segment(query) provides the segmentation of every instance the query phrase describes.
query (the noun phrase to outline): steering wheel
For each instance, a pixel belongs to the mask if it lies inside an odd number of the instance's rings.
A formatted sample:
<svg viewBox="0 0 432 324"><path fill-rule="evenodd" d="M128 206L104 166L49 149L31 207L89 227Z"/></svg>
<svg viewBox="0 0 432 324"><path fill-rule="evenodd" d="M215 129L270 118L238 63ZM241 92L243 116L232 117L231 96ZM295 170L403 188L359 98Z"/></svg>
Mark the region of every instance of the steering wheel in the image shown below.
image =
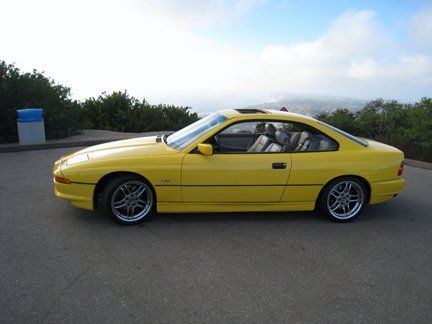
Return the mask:
<svg viewBox="0 0 432 324"><path fill-rule="evenodd" d="M220 149L220 143L217 137L217 135L215 136L210 140L210 144L212 144L215 151L219 151Z"/></svg>

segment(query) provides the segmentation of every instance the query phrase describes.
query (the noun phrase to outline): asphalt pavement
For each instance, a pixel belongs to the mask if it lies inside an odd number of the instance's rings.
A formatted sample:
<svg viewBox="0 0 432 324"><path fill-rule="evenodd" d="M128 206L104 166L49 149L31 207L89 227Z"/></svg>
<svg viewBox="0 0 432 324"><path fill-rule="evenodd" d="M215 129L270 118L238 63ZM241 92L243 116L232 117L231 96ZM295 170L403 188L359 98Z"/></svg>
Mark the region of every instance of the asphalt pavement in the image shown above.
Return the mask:
<svg viewBox="0 0 432 324"><path fill-rule="evenodd" d="M51 172L52 164L59 157L75 149L68 148L0 154L0 323L77 323L157 323L215 322L219 323L282 322L322 322L367 323L373 322L432 323L432 171L409 167L405 169L406 188L398 197L387 203L368 207L355 222L337 225L314 212L217 214L163 214L139 226L125 227L117 225L102 213L80 210L54 197Z"/></svg>

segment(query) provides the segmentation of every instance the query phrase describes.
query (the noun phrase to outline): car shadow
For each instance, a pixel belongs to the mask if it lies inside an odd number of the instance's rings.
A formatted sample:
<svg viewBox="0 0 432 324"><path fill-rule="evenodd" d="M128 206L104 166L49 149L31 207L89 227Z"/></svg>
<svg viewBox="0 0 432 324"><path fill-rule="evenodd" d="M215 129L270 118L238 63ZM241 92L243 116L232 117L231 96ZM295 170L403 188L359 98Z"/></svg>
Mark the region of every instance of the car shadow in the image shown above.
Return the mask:
<svg viewBox="0 0 432 324"><path fill-rule="evenodd" d="M162 224L170 223L174 224L201 223L245 223L243 222L264 223L334 223L318 211L298 212L234 212L212 213L161 213L152 216L144 222L137 226L144 227L153 223ZM399 199L376 205L367 206L361 215L352 222L359 223L380 222L390 219L395 220L406 215L405 219L411 214L414 207L408 199ZM119 226L102 210L97 210L93 211L81 210L71 207L70 214L74 214L80 220L87 223L100 224L106 226Z"/></svg>
<svg viewBox="0 0 432 324"><path fill-rule="evenodd" d="M186 223L211 223L244 222L266 222L270 223L279 222L328 222L329 220L314 210L309 212L235 212L213 213L162 213L153 215L144 222L137 226L146 226L146 224L157 223L171 223L175 224ZM102 210L89 211L85 210L78 210L72 207L71 214L75 214L75 217L86 223L92 223L105 225L110 224L116 225L106 213Z"/></svg>
<svg viewBox="0 0 432 324"><path fill-rule="evenodd" d="M250 222L307 222L315 222L326 221L326 219L316 212L225 212L223 213L166 213L157 215L150 221L159 222L182 223L197 223L195 222L203 223Z"/></svg>

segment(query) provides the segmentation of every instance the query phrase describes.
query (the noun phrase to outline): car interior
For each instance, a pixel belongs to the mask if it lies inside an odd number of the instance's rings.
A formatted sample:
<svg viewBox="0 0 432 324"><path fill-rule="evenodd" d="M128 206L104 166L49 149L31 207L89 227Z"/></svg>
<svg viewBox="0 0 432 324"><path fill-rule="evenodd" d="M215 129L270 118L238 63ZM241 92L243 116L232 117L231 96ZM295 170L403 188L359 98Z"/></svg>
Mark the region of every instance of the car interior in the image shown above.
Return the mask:
<svg viewBox="0 0 432 324"><path fill-rule="evenodd" d="M268 152L276 153L277 152L306 152L329 151L334 151L338 149L338 144L333 140L311 127L303 124L290 122L273 122L255 121L253 122L245 122L232 125L207 141L207 143L212 144L214 152L224 153L247 152L251 153Z"/></svg>

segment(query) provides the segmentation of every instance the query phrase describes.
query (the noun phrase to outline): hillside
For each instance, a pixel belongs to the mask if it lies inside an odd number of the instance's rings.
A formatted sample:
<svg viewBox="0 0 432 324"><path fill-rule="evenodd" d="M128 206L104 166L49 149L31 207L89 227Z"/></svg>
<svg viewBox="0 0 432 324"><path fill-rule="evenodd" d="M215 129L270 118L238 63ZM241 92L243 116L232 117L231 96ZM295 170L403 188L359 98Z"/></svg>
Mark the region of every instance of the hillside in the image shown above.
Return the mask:
<svg viewBox="0 0 432 324"><path fill-rule="evenodd" d="M325 112L330 113L339 108L345 108L353 111L357 111L363 108L367 104L367 100L356 99L338 96L301 96L288 96L273 102L268 102L260 104L249 105L248 108L261 108L274 109L278 110L282 107L286 107L289 111L313 116Z"/></svg>

